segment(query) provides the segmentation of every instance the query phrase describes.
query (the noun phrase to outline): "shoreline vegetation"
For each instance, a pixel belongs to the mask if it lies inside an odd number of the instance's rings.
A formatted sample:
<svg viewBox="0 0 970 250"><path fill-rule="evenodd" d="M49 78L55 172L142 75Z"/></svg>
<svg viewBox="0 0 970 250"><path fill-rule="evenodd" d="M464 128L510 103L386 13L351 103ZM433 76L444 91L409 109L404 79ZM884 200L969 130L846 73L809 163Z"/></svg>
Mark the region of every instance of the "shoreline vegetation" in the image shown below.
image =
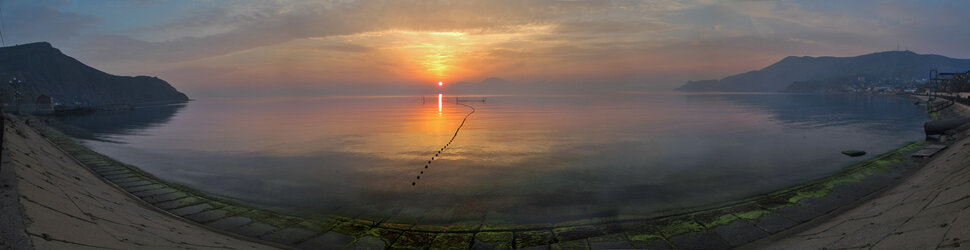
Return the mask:
<svg viewBox="0 0 970 250"><path fill-rule="evenodd" d="M338 215L312 218L301 218L245 206L233 201L160 180L136 167L122 163L88 149L61 133L45 126L34 124L33 129L50 143L77 160L79 168L86 168L117 188L127 192L161 211L234 236L301 248L365 247L376 248L474 248L500 249L545 246L568 248L604 247L621 248L722 248L735 247L782 232L834 211L869 199L925 164L908 156L926 146L929 142L914 142L847 167L838 173L788 188L744 199L698 207L666 211L647 216L634 216L611 218L594 218L550 224L522 225L473 222L438 225L413 224ZM23 140L22 132L5 131L7 140ZM23 125L19 118L9 117L6 122Z"/></svg>

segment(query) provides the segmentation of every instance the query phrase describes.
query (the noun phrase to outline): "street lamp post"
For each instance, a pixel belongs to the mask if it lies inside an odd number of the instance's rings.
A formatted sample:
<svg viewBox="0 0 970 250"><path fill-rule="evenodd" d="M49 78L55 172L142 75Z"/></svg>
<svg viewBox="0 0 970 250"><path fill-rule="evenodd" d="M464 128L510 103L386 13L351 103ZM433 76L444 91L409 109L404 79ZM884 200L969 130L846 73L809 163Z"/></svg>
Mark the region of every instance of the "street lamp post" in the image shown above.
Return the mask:
<svg viewBox="0 0 970 250"><path fill-rule="evenodd" d="M8 83L12 88L14 93L13 94L13 100L16 105L16 113L20 115L20 100L23 94L22 93L22 79L18 79L17 77L14 77L9 80L8 79Z"/></svg>

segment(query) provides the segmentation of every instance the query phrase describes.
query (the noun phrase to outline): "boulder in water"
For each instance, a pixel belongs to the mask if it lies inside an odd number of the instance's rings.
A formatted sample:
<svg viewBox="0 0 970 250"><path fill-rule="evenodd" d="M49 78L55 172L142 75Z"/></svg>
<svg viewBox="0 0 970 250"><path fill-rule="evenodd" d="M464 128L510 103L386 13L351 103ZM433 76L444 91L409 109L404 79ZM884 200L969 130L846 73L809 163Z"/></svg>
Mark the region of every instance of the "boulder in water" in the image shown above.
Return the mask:
<svg viewBox="0 0 970 250"><path fill-rule="evenodd" d="M857 150L846 150L841 153L852 157L856 157L861 156L866 154L866 152L865 151Z"/></svg>

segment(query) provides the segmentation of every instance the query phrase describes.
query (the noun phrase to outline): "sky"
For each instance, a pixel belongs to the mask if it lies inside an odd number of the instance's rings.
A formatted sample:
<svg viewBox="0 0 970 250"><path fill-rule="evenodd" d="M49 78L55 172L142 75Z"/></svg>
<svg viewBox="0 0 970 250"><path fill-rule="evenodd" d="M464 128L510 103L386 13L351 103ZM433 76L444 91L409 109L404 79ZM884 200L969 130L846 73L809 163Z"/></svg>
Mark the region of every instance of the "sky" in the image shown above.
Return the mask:
<svg viewBox="0 0 970 250"><path fill-rule="evenodd" d="M6 45L45 41L89 65L115 75L144 75L160 77L193 98L215 96L378 94L429 88L439 81L450 83L462 81L476 82L493 76L515 82L584 88L670 90L689 80L715 79L762 68L787 56L852 56L900 48L928 54L938 54L958 58L970 58L970 1L755 1L667 0L645 1L527 1L516 0L416 1L397 0L367 1L123 0L0 0L3 16L3 35Z"/></svg>

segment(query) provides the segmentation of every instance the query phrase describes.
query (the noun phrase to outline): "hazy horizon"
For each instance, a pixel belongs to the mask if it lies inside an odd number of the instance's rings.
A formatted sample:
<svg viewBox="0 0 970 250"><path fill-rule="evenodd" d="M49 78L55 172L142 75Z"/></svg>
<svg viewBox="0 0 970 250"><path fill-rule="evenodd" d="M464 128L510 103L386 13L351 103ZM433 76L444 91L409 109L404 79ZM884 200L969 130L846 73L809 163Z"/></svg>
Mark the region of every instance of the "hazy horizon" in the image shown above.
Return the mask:
<svg viewBox="0 0 970 250"><path fill-rule="evenodd" d="M575 91L623 89L646 90L669 90L689 80L715 79L764 67L787 56L852 56L897 49L969 59L970 30L963 27L970 19L964 13L970 2L952 1L460 1L113 1L2 1L5 45L45 41L91 66L116 75L144 75L160 77L191 97L356 95L417 93L437 82L477 82L493 76L519 83L541 83Z"/></svg>

